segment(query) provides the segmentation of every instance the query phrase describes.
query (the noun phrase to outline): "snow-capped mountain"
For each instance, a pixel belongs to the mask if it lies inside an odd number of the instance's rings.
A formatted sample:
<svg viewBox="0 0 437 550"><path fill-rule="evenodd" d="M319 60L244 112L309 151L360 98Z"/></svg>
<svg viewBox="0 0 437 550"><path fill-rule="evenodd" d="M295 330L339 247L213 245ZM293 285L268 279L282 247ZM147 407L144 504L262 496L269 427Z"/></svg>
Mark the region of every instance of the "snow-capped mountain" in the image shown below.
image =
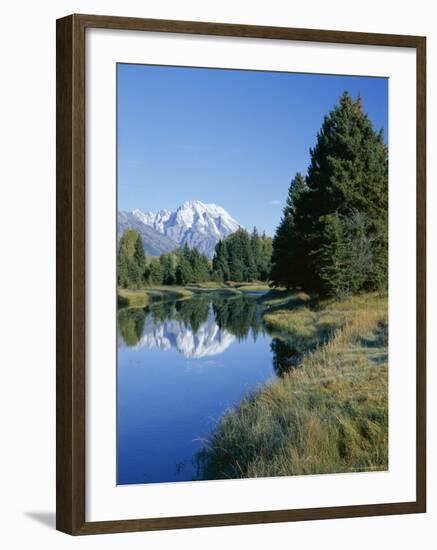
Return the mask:
<svg viewBox="0 0 437 550"><path fill-rule="evenodd" d="M170 252L178 247L178 243L161 233L155 230L132 212L118 212L118 238L120 238L127 229L135 229L140 235L144 244L146 254L153 256L158 256L163 253Z"/></svg>
<svg viewBox="0 0 437 550"><path fill-rule="evenodd" d="M184 202L175 212L163 209L156 213L143 211L136 209L131 213L122 212L118 214L125 217L131 216L136 225L142 224L168 239L177 246L183 246L186 242L191 248L195 247L201 252L210 257L213 256L216 243L237 230L240 226L224 208L214 204L206 204L197 200ZM148 244L147 237L142 235L147 253Z"/></svg>
<svg viewBox="0 0 437 550"><path fill-rule="evenodd" d="M235 336L231 335L228 331L219 328L212 313L209 314L208 320L201 325L197 331L190 329L183 321L171 320L167 320L157 325L150 317L146 322L143 334L135 349L138 350L144 347L151 348L158 348L165 351L175 348L187 358L195 359L222 354L236 339Z"/></svg>

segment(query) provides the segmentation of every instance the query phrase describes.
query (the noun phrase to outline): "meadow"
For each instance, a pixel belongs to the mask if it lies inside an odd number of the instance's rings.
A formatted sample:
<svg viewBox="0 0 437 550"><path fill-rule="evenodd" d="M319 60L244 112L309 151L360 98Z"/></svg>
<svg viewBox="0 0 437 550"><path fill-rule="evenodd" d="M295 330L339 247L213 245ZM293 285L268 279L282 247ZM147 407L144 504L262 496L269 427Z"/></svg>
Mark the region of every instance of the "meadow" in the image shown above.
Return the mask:
<svg viewBox="0 0 437 550"><path fill-rule="evenodd" d="M246 478L359 471L384 470L388 469L388 354L387 297L372 293L338 301L330 300L313 303L311 309L306 304L310 297L275 291L264 297L268 309L264 314L264 321L271 329L290 337L313 343L312 350L303 355L298 365L282 376L271 381L244 399L233 409L223 415L197 458L200 479Z"/></svg>

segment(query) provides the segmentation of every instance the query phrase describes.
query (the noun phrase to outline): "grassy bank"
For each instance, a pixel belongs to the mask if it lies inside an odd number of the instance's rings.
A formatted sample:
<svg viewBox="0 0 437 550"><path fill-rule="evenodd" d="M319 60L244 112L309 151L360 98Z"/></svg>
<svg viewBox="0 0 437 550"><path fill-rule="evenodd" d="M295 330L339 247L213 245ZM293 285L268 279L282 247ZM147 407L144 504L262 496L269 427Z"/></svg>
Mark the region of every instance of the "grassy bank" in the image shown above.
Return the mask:
<svg viewBox="0 0 437 550"><path fill-rule="evenodd" d="M186 288L199 291L202 290L216 291L217 290L232 290L238 292L266 292L270 290L270 288L267 282L258 281L248 282L241 282L227 281L226 283L222 283L211 281L201 283L193 284L189 284Z"/></svg>
<svg viewBox="0 0 437 550"><path fill-rule="evenodd" d="M270 289L268 283L260 282L250 282L248 283L234 283L234 288L235 288L241 292L245 293L258 292L268 292Z"/></svg>
<svg viewBox="0 0 437 550"><path fill-rule="evenodd" d="M148 288L134 290L130 289L118 288L117 293L118 307L143 308L154 302L172 300L177 300L189 298L193 296L193 294L188 288L174 286L170 287L166 286L157 286L155 287L146 287Z"/></svg>
<svg viewBox="0 0 437 550"><path fill-rule="evenodd" d="M209 479L236 478L329 473L351 471L382 470L388 467L388 446L387 299L373 295L367 295L340 302L324 302L315 310L302 305L296 309L288 309L275 303L270 304L271 311L265 314L265 320L270 326L296 337L312 339L331 330L330 339L302 357L299 367L274 380L240 403L238 407L225 414L198 457L200 478ZM281 296L275 295L272 300L281 300ZM292 296L283 296L283 300L290 300Z"/></svg>
<svg viewBox="0 0 437 550"><path fill-rule="evenodd" d="M149 296L144 291L140 290L134 290L119 288L117 291L117 299L118 307L137 307L142 308L146 307L149 303Z"/></svg>
<svg viewBox="0 0 437 550"><path fill-rule="evenodd" d="M163 285L159 286L151 286L140 289L132 289L118 288L117 292L118 306L121 308L125 307L134 308L142 308L146 307L152 303L161 301L178 300L190 298L196 295L213 295L217 297L228 297L237 296L245 293L267 291L269 288L267 284L255 282L253 283L228 283L224 284L213 282L200 283L184 286L167 286Z"/></svg>

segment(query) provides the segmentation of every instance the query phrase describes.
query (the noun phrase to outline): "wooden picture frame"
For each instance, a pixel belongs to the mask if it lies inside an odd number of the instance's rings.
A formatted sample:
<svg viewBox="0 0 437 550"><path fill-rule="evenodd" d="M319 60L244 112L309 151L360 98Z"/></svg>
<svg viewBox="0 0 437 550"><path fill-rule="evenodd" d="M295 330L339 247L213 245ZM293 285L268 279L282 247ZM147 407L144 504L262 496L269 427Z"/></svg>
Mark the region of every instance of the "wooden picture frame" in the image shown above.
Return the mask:
<svg viewBox="0 0 437 550"><path fill-rule="evenodd" d="M74 535L280 522L400 514L426 512L426 371L425 362L426 232L426 38L413 36L257 26L86 15L71 15L57 21L57 170L57 387L57 530ZM87 522L85 512L85 434L86 422L85 379L86 359L85 348L86 314L85 277L86 245L85 220L86 195L85 188L85 31L90 28L176 33L363 45L372 45L412 49L416 52L417 118L416 148L417 234L417 334L416 393L417 405L416 428L416 499L410 502L235 513L193 516Z"/></svg>

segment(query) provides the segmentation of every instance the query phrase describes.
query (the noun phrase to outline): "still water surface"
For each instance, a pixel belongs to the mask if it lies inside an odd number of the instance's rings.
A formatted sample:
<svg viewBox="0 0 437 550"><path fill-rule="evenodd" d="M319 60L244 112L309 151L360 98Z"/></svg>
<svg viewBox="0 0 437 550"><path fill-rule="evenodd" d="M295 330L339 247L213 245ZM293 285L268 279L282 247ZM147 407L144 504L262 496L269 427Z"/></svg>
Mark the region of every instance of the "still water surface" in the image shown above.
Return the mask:
<svg viewBox="0 0 437 550"><path fill-rule="evenodd" d="M284 342L270 337L262 324L260 307L254 295L234 298L193 298L189 300L156 304L146 309L122 309L118 315L117 430L117 484L130 484L183 481L196 479L196 453L202 449L203 442L226 410L235 405L245 396L286 367L292 352Z"/></svg>

